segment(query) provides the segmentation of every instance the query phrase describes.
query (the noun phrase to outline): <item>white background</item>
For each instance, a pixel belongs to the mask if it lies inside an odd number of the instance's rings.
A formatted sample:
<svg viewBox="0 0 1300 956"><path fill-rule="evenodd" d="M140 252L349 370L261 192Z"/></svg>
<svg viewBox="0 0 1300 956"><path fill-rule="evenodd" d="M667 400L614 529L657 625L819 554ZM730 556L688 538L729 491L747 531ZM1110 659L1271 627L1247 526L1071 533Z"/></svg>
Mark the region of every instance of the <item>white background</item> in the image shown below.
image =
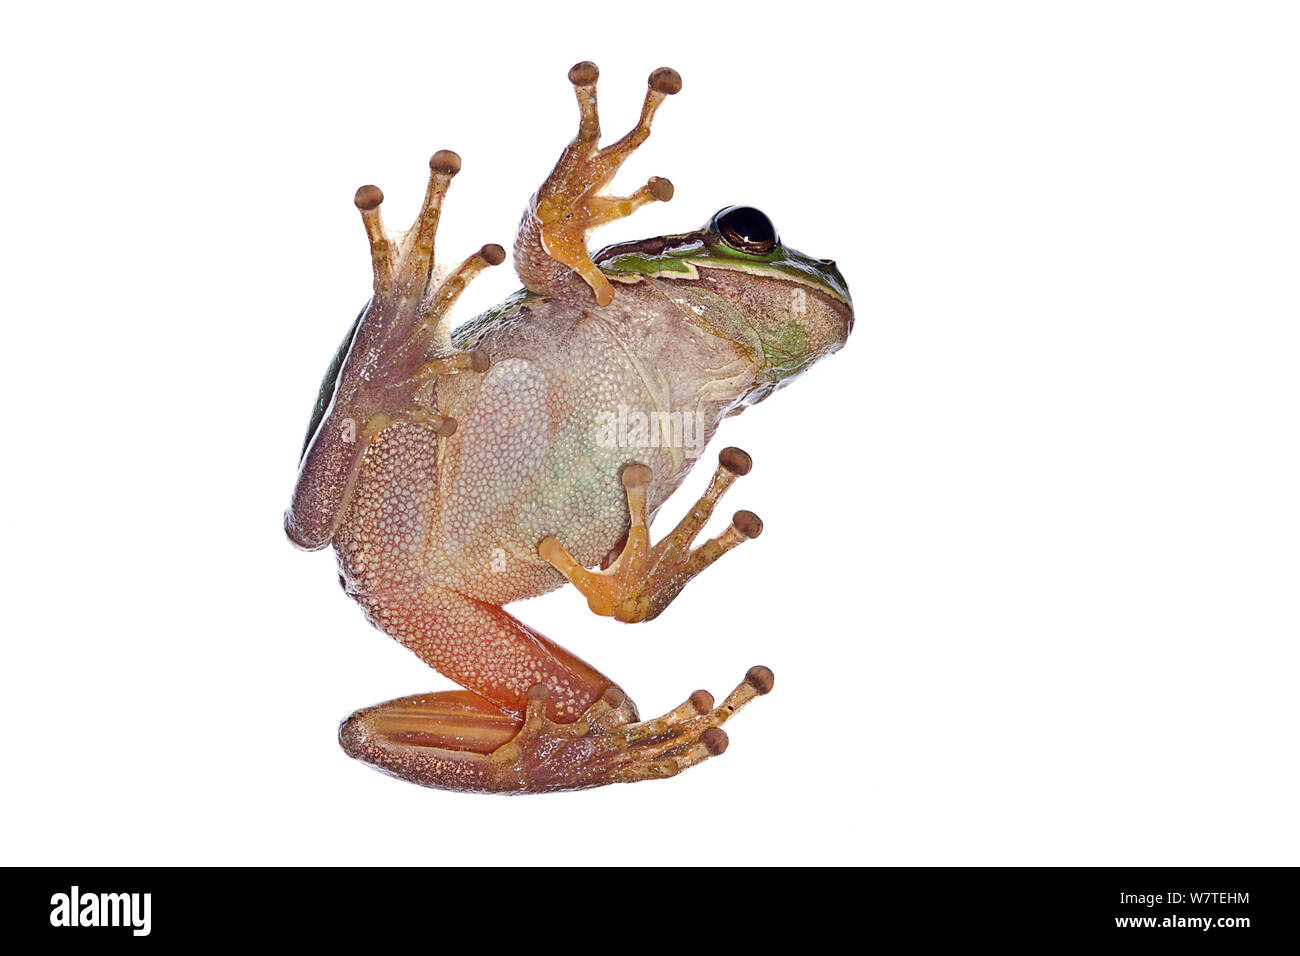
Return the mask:
<svg viewBox="0 0 1300 956"><path fill-rule="evenodd" d="M493 5L224 3L205 15L179 4L22 4L7 12L4 43L3 407L9 423L3 469L3 862L48 864L415 863L1297 864L1300 860L1296 747L1300 542L1297 22L1288 4L1164 3ZM331 555L295 552L280 531L305 424L323 367L369 290L366 243L350 197L357 184L378 182L394 225L414 214L433 149L456 148L465 161L447 204L439 247L455 260L485 241L509 243L522 206L575 128L569 65L596 60L607 136L633 123L649 71L672 64L685 81L618 185L670 176L678 198L600 232L595 244L691 229L727 203L760 205L794 248L839 261L854 294L858 325L845 350L721 432L757 461L727 502L762 514L767 532L707 573L658 622L629 628L590 615L571 588L512 610L619 681L650 715L703 686L722 696L754 662L774 668L777 688L731 723L728 753L672 781L514 800L439 793L396 782L347 759L335 744L336 723L357 706L450 684L369 626L337 587ZM517 287L506 266L482 279L464 302L464 318ZM701 469L663 514L673 521L708 477Z"/></svg>

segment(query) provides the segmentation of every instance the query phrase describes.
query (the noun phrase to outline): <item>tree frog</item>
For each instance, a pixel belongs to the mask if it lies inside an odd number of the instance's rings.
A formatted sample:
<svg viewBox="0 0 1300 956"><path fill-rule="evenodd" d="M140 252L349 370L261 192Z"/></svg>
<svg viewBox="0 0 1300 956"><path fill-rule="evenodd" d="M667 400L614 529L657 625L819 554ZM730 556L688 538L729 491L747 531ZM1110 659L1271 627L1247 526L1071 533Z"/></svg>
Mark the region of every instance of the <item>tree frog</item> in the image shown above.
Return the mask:
<svg viewBox="0 0 1300 956"><path fill-rule="evenodd" d="M722 534L693 545L723 493L752 467L749 455L736 448L723 448L707 491L668 535L652 543L649 528L653 515L695 464L723 418L760 401L845 344L854 320L847 284L833 261L809 257L783 244L769 218L753 207L728 206L695 231L587 251L590 231L674 194L670 181L656 176L625 198L606 191L621 164L648 138L657 108L682 87L676 70L653 71L638 122L625 136L602 148L596 98L597 67L584 61L569 71L580 113L578 131L524 211L513 245L513 264L524 287L496 307L453 330L450 309L475 274L506 259L502 246L487 244L448 271L434 271L434 240L447 188L462 164L451 150L435 152L423 205L411 230L391 233L381 221L382 191L368 184L355 193L373 259L373 294L338 349L320 390L284 525L291 542L304 549L335 548L342 586L374 624L465 689L404 697L359 710L342 722L338 737L346 753L386 773L425 786L475 792L532 793L670 777L725 750L729 739L720 725L774 683L771 670L756 665L720 705L704 690L662 716L642 721L628 694L595 668L512 616L503 606L572 583L595 613L630 623L652 619L704 568L763 529L756 514L739 510Z"/></svg>

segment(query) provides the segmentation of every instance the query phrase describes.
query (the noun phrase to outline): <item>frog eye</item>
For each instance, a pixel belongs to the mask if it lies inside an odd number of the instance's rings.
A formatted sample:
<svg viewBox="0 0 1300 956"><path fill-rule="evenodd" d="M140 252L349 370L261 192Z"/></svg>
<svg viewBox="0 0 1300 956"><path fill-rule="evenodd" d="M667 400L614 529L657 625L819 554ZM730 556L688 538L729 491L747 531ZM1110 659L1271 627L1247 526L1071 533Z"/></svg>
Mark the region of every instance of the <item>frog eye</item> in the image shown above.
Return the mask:
<svg viewBox="0 0 1300 956"><path fill-rule="evenodd" d="M734 250L757 255L764 255L772 251L778 241L776 230L770 219L757 208L745 206L732 206L718 213L715 218L716 226L724 242Z"/></svg>

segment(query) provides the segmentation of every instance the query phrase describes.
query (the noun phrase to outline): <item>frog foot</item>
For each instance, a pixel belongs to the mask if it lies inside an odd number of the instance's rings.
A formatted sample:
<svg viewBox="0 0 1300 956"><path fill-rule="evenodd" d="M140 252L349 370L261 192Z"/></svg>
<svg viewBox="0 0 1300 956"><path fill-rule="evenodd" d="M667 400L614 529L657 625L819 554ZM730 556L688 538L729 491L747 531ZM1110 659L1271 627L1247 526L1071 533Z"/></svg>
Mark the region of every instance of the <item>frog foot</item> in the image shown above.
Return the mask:
<svg viewBox="0 0 1300 956"><path fill-rule="evenodd" d="M450 309L469 282L485 268L505 261L505 250L497 244L484 245L439 282L434 277L434 240L447 187L462 165L457 153L441 149L430 158L431 175L422 208L412 228L401 235L386 232L381 218L382 190L370 184L357 189L354 199L369 239L373 271L373 297L358 319L344 355L326 411L305 447L294 497L285 517L286 534L300 547L312 550L327 546L345 511L366 448L383 430L400 423L428 425L445 439L456 430L456 421L435 409L435 385L440 376L488 370L489 358L482 350L463 352L452 347Z"/></svg>
<svg viewBox="0 0 1300 956"><path fill-rule="evenodd" d="M575 789L612 783L667 778L725 751L730 740L720 726L748 702L771 691L775 678L768 668L755 665L721 705L715 708L713 696L704 690L695 691L685 702L662 716L645 722L627 721L628 703L622 690L614 685L574 723L557 723L546 717L547 686L539 684L530 689L524 722L514 738L491 753L489 758L502 770L518 779L518 789Z"/></svg>
<svg viewBox="0 0 1300 956"><path fill-rule="evenodd" d="M747 474L753 466L750 456L740 448L728 447L720 453L718 466L704 494L670 534L651 548L649 541L647 492L652 478L651 470L643 464L630 464L623 470L622 479L627 495L631 524L623 550L611 565L601 571L590 571L577 562L554 536L543 539L538 546L538 554L568 578L587 599L592 612L628 623L654 619L666 608L690 580L732 548L762 533L762 522L753 512L737 511L729 528L692 551L691 545L711 515L717 502L739 476Z"/></svg>
<svg viewBox="0 0 1300 956"><path fill-rule="evenodd" d="M470 281L485 268L503 263L506 251L498 244L485 244L440 281L434 279L434 241L448 184L461 168L460 156L449 150L439 150L430 159L430 178L422 208L413 226L400 236L390 235L384 228L380 211L384 193L371 184L358 189L353 202L360 211L370 244L374 283L374 300L357 334L368 333L366 344L378 346L381 356L376 364L386 367L382 376L387 387L421 387L437 376L469 371L484 372L489 364L485 352L456 352L451 341L451 308Z"/></svg>
<svg viewBox="0 0 1300 956"><path fill-rule="evenodd" d="M645 185L628 197L614 197L601 194L622 164L649 136L653 117L663 99L680 91L682 79L674 69L663 67L651 73L638 124L617 142L599 149L600 126L596 100L596 83L599 71L595 64L584 60L570 69L568 76L574 86L580 111L579 131L531 201L528 213L539 228L542 248L549 257L575 271L591 288L599 305L606 306L613 301L614 291L610 281L598 270L587 250L587 236L598 226L627 216L649 202L671 200L674 186L667 179L652 176Z"/></svg>
<svg viewBox="0 0 1300 956"><path fill-rule="evenodd" d="M340 741L346 753L398 778L430 787L478 792L525 793L584 789L609 784L670 777L726 750L729 740L720 726L751 700L772 690L774 676L767 667L755 666L719 707L707 691L697 690L683 703L659 718L637 721L635 707L618 686L611 686L572 723L555 722L546 715L549 689L545 684L533 685L527 696L523 722L508 717L488 701L463 691L403 698L356 712L340 726Z"/></svg>

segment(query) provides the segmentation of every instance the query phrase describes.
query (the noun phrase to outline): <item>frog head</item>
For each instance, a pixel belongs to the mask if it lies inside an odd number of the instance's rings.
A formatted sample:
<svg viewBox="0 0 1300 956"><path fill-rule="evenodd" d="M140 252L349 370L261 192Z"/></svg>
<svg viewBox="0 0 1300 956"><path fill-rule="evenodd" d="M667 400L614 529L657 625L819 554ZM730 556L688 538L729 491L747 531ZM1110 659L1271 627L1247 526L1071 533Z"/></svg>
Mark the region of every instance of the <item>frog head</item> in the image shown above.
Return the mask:
<svg viewBox="0 0 1300 956"><path fill-rule="evenodd" d="M752 357L758 369L754 384L741 401L742 406L756 403L844 345L855 319L846 281L832 260L811 257L783 244L770 218L752 206L728 206L712 216L703 228L694 232L610 245L592 256L600 270L615 282L635 283L648 278L690 318L715 334L734 341Z"/></svg>

